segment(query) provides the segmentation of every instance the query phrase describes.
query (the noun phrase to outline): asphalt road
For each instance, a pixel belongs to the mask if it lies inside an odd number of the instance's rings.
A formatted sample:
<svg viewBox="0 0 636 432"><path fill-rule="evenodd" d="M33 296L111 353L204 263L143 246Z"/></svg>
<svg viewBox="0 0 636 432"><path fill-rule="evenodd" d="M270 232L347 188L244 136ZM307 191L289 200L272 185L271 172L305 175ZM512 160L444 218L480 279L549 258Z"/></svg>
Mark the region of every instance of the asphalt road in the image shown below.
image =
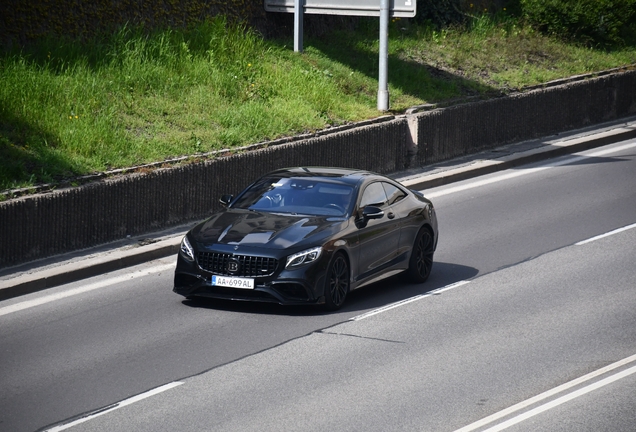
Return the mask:
<svg viewBox="0 0 636 432"><path fill-rule="evenodd" d="M70 430L414 430L426 431L487 430L502 424L511 430L634 431L636 404L632 397L636 383L636 258L636 229L628 229L583 245L576 243L636 223L636 140L425 191L437 206L441 236L433 274L425 285L407 285L395 277L353 293L342 311L327 315L310 308L286 308L264 305L184 301L171 292L173 258L167 259L0 303L0 431L31 431L65 423L108 406L115 410L73 426ZM141 400L112 405L171 382L175 386ZM561 391L557 388L591 373L596 375ZM493 414L494 420L474 428L471 424ZM501 411L527 401L527 406L505 413ZM555 393L538 400L531 400L556 388Z"/></svg>

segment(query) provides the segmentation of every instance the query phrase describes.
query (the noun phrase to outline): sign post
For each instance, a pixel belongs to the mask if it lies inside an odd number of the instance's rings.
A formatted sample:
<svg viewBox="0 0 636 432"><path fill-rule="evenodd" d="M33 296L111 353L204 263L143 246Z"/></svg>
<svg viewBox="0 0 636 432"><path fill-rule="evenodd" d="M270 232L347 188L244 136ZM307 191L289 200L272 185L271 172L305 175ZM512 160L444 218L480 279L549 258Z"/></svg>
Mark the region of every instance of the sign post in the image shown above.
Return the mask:
<svg viewBox="0 0 636 432"><path fill-rule="evenodd" d="M294 0L294 52L303 52L303 27L304 5L304 0Z"/></svg>
<svg viewBox="0 0 636 432"><path fill-rule="evenodd" d="M378 111L388 111L389 105L388 76L388 37L389 15L389 0L380 0L379 44L379 67L378 84L377 107Z"/></svg>
<svg viewBox="0 0 636 432"><path fill-rule="evenodd" d="M379 16L380 20L379 51L379 62L378 111L385 111L389 109L388 74L388 29L390 17L401 17L410 18L416 16L416 0L264 0L266 12L281 12L294 13L294 51L303 52L303 13L316 14L362 16Z"/></svg>

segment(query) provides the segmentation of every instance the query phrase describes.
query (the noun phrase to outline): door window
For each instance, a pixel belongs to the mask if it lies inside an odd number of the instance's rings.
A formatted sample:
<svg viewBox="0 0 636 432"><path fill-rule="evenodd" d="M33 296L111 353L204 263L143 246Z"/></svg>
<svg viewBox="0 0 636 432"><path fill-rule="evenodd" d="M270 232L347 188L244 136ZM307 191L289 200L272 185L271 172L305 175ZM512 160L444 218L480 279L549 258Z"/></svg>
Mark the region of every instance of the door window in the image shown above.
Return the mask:
<svg viewBox="0 0 636 432"><path fill-rule="evenodd" d="M401 200L406 196L406 193L399 188L389 183L381 182L384 187L386 194L388 198L388 205L392 205Z"/></svg>
<svg viewBox="0 0 636 432"><path fill-rule="evenodd" d="M362 208L371 205L379 207L383 207L387 202L387 196L381 182L376 182L368 185L363 194L361 199L360 206Z"/></svg>

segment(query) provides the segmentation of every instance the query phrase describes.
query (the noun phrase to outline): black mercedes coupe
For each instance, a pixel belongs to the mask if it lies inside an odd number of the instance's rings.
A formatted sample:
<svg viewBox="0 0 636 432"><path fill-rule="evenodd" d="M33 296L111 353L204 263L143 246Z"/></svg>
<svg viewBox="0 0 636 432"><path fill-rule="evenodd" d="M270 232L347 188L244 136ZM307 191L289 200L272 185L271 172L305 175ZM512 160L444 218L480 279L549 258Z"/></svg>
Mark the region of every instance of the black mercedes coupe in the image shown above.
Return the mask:
<svg viewBox="0 0 636 432"><path fill-rule="evenodd" d="M261 177L237 196L225 195L220 199L224 208L190 230L182 240L174 277L174 292L189 298L198 297L269 302L287 305L317 304L334 311L341 307L350 291L404 271L414 283L424 282L430 274L438 238L438 226L433 204L419 192L408 189L392 179L367 171L339 168L313 167L299 167L278 170Z"/></svg>

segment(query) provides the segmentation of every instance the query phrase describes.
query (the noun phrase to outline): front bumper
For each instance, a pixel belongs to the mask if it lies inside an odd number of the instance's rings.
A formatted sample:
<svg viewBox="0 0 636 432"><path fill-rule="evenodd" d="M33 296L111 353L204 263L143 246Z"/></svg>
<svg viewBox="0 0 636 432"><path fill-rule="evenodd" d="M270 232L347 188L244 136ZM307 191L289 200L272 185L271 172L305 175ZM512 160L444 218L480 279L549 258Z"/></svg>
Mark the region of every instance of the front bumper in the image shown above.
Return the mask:
<svg viewBox="0 0 636 432"><path fill-rule="evenodd" d="M195 297L202 297L231 300L276 303L283 305L301 305L320 304L324 303L323 291L326 266L316 263L291 271L287 270L277 271L273 276L265 278L255 278L255 289L244 289L215 286L211 284L213 273L203 270L194 262L189 262L179 256L174 278L174 292L188 298Z"/></svg>

